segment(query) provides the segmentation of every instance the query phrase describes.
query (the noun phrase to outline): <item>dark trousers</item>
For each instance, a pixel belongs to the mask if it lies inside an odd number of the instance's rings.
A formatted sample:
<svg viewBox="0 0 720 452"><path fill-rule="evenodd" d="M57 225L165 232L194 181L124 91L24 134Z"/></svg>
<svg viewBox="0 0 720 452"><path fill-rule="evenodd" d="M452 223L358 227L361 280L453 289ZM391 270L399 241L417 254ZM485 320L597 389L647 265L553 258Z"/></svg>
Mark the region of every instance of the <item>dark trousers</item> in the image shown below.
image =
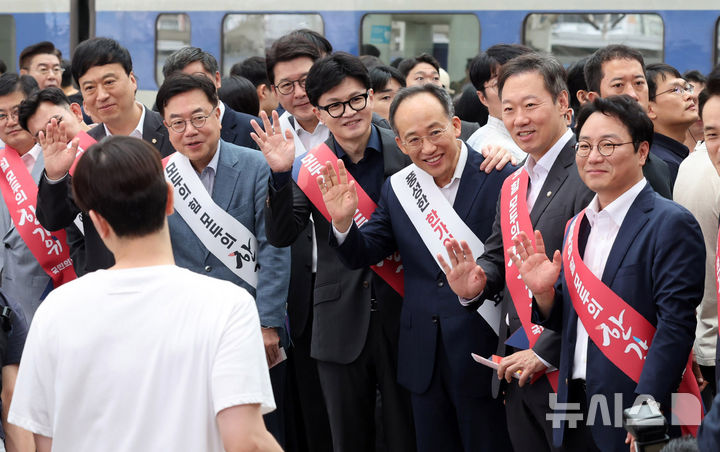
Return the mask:
<svg viewBox="0 0 720 452"><path fill-rule="evenodd" d="M547 420L547 413L551 412L549 404L549 395L553 390L547 378L543 376L534 383L519 387L516 378L506 385L505 407L508 429L513 447L517 451L559 451L560 449L553 446L552 420Z"/></svg>
<svg viewBox="0 0 720 452"><path fill-rule="evenodd" d="M576 451L589 452L600 452L594 441L590 427L587 426L585 422L588 416L588 410L587 395L584 380L571 380L568 386L568 403L580 403L580 410L583 415L581 420L579 420L574 428L566 424L563 440L563 450L570 452Z"/></svg>
<svg viewBox="0 0 720 452"><path fill-rule="evenodd" d="M375 447L375 411L376 389L379 388L382 400L382 422L387 449L394 452L415 451L415 440L409 396L408 392L397 383L397 347L385 336L380 322L379 313L372 312L366 343L360 355L353 363L341 364L322 361L316 362L329 416L334 452L372 452Z"/></svg>
<svg viewBox="0 0 720 452"><path fill-rule="evenodd" d="M285 391L285 384L287 365L287 361L283 361L269 370L270 378L276 405L277 409L263 416L267 429L275 438L282 447L285 448L285 399L284 395Z"/></svg>
<svg viewBox="0 0 720 452"><path fill-rule="evenodd" d="M701 397L706 411L709 411L713 400L717 392L716 378L715 371L716 370L715 366L704 366L700 365L700 370L704 380L708 382L708 384L705 389L701 393Z"/></svg>
<svg viewBox="0 0 720 452"><path fill-rule="evenodd" d="M477 397L461 394L452 382L451 369L441 336L438 329L438 335L435 365L430 386L426 392L420 394L412 393L412 402L419 452L446 452L507 451L511 450L506 424L504 409L501 400L490 397ZM489 385L490 381L477 383Z"/></svg>
<svg viewBox="0 0 720 452"><path fill-rule="evenodd" d="M287 396L292 409L288 405L288 431L292 427L292 441L289 437L287 450L298 452L332 452L332 443L327 410L319 379L316 360L310 357L310 343L312 332L312 314L301 336L296 336L293 342L293 347L288 350L288 361Z"/></svg>

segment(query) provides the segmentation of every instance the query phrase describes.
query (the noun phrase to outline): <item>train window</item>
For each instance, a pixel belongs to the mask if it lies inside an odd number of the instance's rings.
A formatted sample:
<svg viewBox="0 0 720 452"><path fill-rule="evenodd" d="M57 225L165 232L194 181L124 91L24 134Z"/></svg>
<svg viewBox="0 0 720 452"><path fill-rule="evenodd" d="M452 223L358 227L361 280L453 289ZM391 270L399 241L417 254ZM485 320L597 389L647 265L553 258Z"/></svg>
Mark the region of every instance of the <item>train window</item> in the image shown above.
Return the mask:
<svg viewBox="0 0 720 452"><path fill-rule="evenodd" d="M223 74L229 74L231 68L234 64L253 56L265 56L266 51L274 41L293 30L304 28L323 33L324 27L322 17L318 14L280 14L227 14L223 20L222 53Z"/></svg>
<svg viewBox="0 0 720 452"><path fill-rule="evenodd" d="M540 13L527 15L524 25L524 44L534 49L549 52L558 57L567 66L592 53L599 48L611 44L623 44L636 48L643 54L646 64L663 62L663 39L664 25L661 17L656 14L616 13L588 13L584 14Z"/></svg>
<svg viewBox="0 0 720 452"><path fill-rule="evenodd" d="M9 72L14 72L15 70L16 57L15 50L16 45L15 40L15 23L12 15L0 15L0 57L5 63Z"/></svg>
<svg viewBox="0 0 720 452"><path fill-rule="evenodd" d="M467 62L478 54L480 49L480 26L477 16L473 14L367 14L362 18L361 33L361 55L379 51L379 58L387 64L398 58L406 58L416 56L422 53L428 53L434 56L450 75L452 88L457 89L465 78Z"/></svg>
<svg viewBox="0 0 720 452"><path fill-rule="evenodd" d="M164 79L162 71L166 58L178 49L191 45L191 26L190 19L187 14L179 13L171 14L159 14L157 18L156 25L155 54L156 80L158 86L161 85Z"/></svg>

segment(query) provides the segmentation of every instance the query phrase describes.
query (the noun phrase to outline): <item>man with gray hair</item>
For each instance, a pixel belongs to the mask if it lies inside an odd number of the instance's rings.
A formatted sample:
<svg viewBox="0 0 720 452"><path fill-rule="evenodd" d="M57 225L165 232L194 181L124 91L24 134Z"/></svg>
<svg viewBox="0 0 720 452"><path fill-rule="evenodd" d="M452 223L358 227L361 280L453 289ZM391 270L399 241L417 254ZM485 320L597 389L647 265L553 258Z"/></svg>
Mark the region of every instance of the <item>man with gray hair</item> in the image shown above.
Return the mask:
<svg viewBox="0 0 720 452"><path fill-rule="evenodd" d="M461 120L453 114L452 102L446 91L432 83L399 90L390 108L390 120L399 147L414 163L385 180L377 207L370 220L359 229L354 220L358 199L355 182L348 183L348 173L342 160L337 160L337 172L334 164L328 161L318 182L334 228L329 243L335 248L344 264L351 268L361 268L383 260L398 249L404 262L405 291L401 314L398 359L398 381L411 392L418 451L455 450L509 450L510 446L501 401L490 396L491 369L475 364L470 358L472 352L489 357L497 348L497 336L487 318L457 303L437 258L444 249L443 243L453 237L472 243L476 253L480 255L485 240L491 235L494 211L503 181L516 169L510 166L488 174L478 169L485 158L460 140Z"/></svg>
<svg viewBox="0 0 720 452"><path fill-rule="evenodd" d="M221 86L221 76L216 58L211 54L197 47L187 47L177 50L166 59L163 68L163 76L167 78L173 74L180 72L190 75L202 75L212 80L218 90ZM241 146L258 149L257 144L249 137L252 130L250 123L252 119L258 119L257 117L246 113L238 112L230 108L220 100L218 107L220 111L221 128L221 138L225 141Z"/></svg>

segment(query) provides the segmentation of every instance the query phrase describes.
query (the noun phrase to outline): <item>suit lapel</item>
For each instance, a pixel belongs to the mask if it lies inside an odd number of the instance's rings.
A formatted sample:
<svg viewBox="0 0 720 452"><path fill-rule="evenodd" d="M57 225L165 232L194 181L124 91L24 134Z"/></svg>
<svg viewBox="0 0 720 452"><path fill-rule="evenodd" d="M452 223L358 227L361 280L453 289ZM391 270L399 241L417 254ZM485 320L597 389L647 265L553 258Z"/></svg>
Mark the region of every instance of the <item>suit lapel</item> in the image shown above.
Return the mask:
<svg viewBox="0 0 720 452"><path fill-rule="evenodd" d="M164 126L160 117L151 110L150 110L143 106L145 110L145 115L143 125L143 139L153 145L156 149L160 150L163 148L166 137L162 133Z"/></svg>
<svg viewBox="0 0 720 452"><path fill-rule="evenodd" d="M480 171L479 167L483 159L481 155L468 147L467 149L468 155L462 175L453 207L460 218L466 219L473 205L481 190L487 176L484 172Z"/></svg>
<svg viewBox="0 0 720 452"><path fill-rule="evenodd" d="M398 171L404 168L411 163L409 157L403 153L398 147L395 141L395 136L393 132L387 129L380 127L376 127L379 132L383 149L382 149L384 169L384 179L386 179Z"/></svg>
<svg viewBox="0 0 720 452"><path fill-rule="evenodd" d="M611 285L623 260L636 236L649 220L647 213L654 207L653 191L648 183L643 189L633 203L627 213L619 230L608 257L603 274L602 281L609 286Z"/></svg>
<svg viewBox="0 0 720 452"><path fill-rule="evenodd" d="M225 112L221 124L222 129L221 130L222 139L227 142L231 143L235 142L236 134L235 128L238 122L231 120L231 113L226 104Z"/></svg>
<svg viewBox="0 0 720 452"><path fill-rule="evenodd" d="M536 224L538 220L556 194L559 189L568 177L568 169L575 160L574 149L575 139L571 138L561 150L552 166L544 183L540 191L530 214L532 224Z"/></svg>
<svg viewBox="0 0 720 452"><path fill-rule="evenodd" d="M237 167L238 161L237 155L230 151L228 144L221 140L218 152L220 152L217 170L214 181L212 197L213 201L223 210L227 210L234 195L240 175L240 169Z"/></svg>

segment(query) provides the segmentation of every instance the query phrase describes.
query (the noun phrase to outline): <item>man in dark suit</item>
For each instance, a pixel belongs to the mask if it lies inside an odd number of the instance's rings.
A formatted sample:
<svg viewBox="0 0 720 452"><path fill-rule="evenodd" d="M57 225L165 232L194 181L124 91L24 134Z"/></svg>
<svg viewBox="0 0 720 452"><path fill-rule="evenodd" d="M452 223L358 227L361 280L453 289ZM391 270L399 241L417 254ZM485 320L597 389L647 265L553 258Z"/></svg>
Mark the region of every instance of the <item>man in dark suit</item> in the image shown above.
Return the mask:
<svg viewBox="0 0 720 452"><path fill-rule="evenodd" d="M354 271L346 270L325 239L330 234L330 224L320 211L291 179L291 171L295 157L295 142L289 129L282 133L277 114L273 112L273 125L263 115L266 134L257 126L255 137L273 172L268 190L266 230L269 242L276 246L289 246L304 231L312 214L316 234L318 255L315 284L311 347L311 356L317 360L319 376L328 411L334 452L375 450L374 426L376 391L379 386L382 399L384 432L388 451L411 451L415 449L409 394L396 383L397 341L402 299L386 282L367 267ZM332 131L326 144L334 155L343 159L350 171L373 200L378 200L384 179L406 166L410 161L397 149L393 134L388 130L371 125L373 96L367 71L358 58L344 53L337 53L315 63L309 70L306 81L297 83L306 93L317 119Z"/></svg>
<svg viewBox="0 0 720 452"><path fill-rule="evenodd" d="M108 135L129 135L146 140L159 150L162 155L166 156L174 152L161 116L135 101L136 81L132 69L132 62L129 52L116 41L109 38L93 38L79 44L75 51L72 63L73 76L83 95L83 105L85 110L98 124L87 133L97 141ZM69 171L76 153L64 150L59 142L52 150L44 149L45 172L39 183L37 215L40 222L47 230L56 230L68 227L80 212L72 199ZM98 235L90 219L83 217L84 238L69 238L73 255L80 253L85 256L85 265L75 267L78 275L113 265L114 259ZM68 140L74 139L66 136Z"/></svg>
<svg viewBox="0 0 720 452"><path fill-rule="evenodd" d="M166 58L163 68L163 75L165 79L175 73L180 72L191 75L203 75L209 78L219 90L221 86L221 76L217 61L213 55L196 47L183 47ZM220 100L219 106L221 117L221 138L225 141L239 146L257 149L257 144L249 137L252 130L250 121L258 118L250 114L234 111Z"/></svg>
<svg viewBox="0 0 720 452"><path fill-rule="evenodd" d="M698 385L687 368L696 326L695 309L703 295L705 248L700 228L690 212L654 192L643 176L642 169L652 138L652 123L635 101L625 95L596 100L582 108L578 120L578 142L576 160L580 177L596 195L585 210L568 224L562 258L557 250L551 262L546 255L541 233L535 232L535 247L522 232L514 241L513 261L534 296L533 314L536 321L563 334L557 399L560 425L554 432L555 445L563 444L567 450L624 451L629 437L623 428L609 419L601 420L597 409L599 400L611 414L632 406L638 396L651 396L669 418L672 394L677 392L682 378L689 380L688 393ZM576 402L582 415L577 424L569 422ZM693 408L699 420L701 406L698 398ZM565 279L573 274L571 286ZM597 305L590 309L585 306L588 302ZM584 300L581 291L590 291Z"/></svg>
<svg viewBox="0 0 720 452"><path fill-rule="evenodd" d="M610 45L599 49L587 60L584 69L585 79L588 91L587 98L590 102L598 97L605 97L613 95L625 94L636 100L645 112L648 112L649 100L649 91L643 56L638 50L622 45ZM643 170L644 175L653 189L662 196L668 199L672 199L671 172L666 163L660 158L652 156L653 150L647 158Z"/></svg>
<svg viewBox="0 0 720 452"><path fill-rule="evenodd" d="M579 178L574 157L575 140L565 121L565 113L568 107L568 96L562 65L553 57L530 54L514 58L501 67L498 77L498 89L503 112L503 122L513 139L528 156L523 167L529 177L529 187L526 194L527 212L532 228L543 232L549 252L561 248L564 223L588 203L593 195ZM504 357L498 375L504 378L519 370L524 373L521 381L507 377L506 398L507 427L515 450L553 450L551 423L545 418L549 409L548 396L553 390L547 377L543 377L531 384L526 384L531 374L543 374L549 366L558 366L560 354L560 335L545 329L530 349L524 350L516 341L514 346L506 345L506 339L513 337L531 337L530 331L524 330L516 306L524 301L515 299L506 285L506 261L502 236L509 233L510 226L501 224L501 206L498 202L492 234L486 243L485 253L479 257L476 264L472 259L463 260L463 252L456 241L448 250L454 270L448 276L451 287L459 296L464 297L469 308L476 308L481 299L491 299L502 294L503 305L497 354ZM493 380L493 395L497 396L500 389L500 379Z"/></svg>
<svg viewBox="0 0 720 452"><path fill-rule="evenodd" d="M484 241L491 233L494 207L504 180L515 169L510 167L487 174L479 169L483 157L460 141L461 126L459 118L453 115L452 101L446 91L432 84L426 84L399 91L390 108L390 119L397 135L396 143L414 164L386 181L377 207L370 220L359 229L353 219L358 202L355 184L349 184L343 160L337 160L338 174L329 161L323 173L321 191L332 220L333 232L330 241L347 267L357 269L381 261L398 249L403 259L405 286L399 341L398 379L411 393L418 451L448 451L510 450L501 400L490 397L491 370L474 362L471 353L489 357L497 348L497 334L481 315L458 304L435 257L436 251L442 249L443 229L451 235L463 234ZM401 187L415 173L426 176L422 189L430 199L429 208L419 209L412 194L406 195ZM435 215L444 221L440 227L428 226L427 216Z"/></svg>

